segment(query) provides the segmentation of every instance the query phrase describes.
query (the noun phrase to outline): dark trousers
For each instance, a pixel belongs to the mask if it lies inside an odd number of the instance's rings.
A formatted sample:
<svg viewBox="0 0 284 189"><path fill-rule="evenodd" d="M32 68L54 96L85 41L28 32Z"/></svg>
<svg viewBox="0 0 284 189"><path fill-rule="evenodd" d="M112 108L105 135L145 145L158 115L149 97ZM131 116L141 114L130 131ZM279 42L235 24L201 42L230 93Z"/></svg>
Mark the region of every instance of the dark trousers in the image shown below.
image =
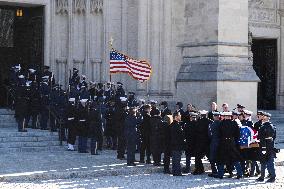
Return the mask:
<svg viewBox="0 0 284 189"><path fill-rule="evenodd" d="M152 155L153 153L153 158L154 164L160 164L161 162L161 152L157 151L153 151Z"/></svg>
<svg viewBox="0 0 284 189"><path fill-rule="evenodd" d="M202 157L200 156L196 156L195 159L195 171L200 172L200 173L204 172L204 167L202 161Z"/></svg>
<svg viewBox="0 0 284 189"><path fill-rule="evenodd" d="M182 152L180 151L172 151L172 171L173 175L181 175L181 167L180 162L181 164L181 158Z"/></svg>
<svg viewBox="0 0 284 189"><path fill-rule="evenodd" d="M191 155L190 154L186 154L186 168L184 168L188 171L192 170L191 169Z"/></svg>
<svg viewBox="0 0 284 189"><path fill-rule="evenodd" d="M17 120L18 126L18 131L21 131L25 129L25 117L23 116L18 116Z"/></svg>
<svg viewBox="0 0 284 189"><path fill-rule="evenodd" d="M142 137L142 141L140 151L140 161L144 161L145 156L145 152L146 150L147 161L151 161L151 157L149 156L151 156L150 145L150 137Z"/></svg>
<svg viewBox="0 0 284 189"><path fill-rule="evenodd" d="M274 162L274 158L270 157L269 159L263 162L261 162L261 177L264 178L265 176L265 172L266 168L267 168L269 175L270 173L271 178L275 178L276 177L275 168Z"/></svg>
<svg viewBox="0 0 284 189"><path fill-rule="evenodd" d="M256 161L252 161L251 164L251 166L250 175L254 175L255 171L258 173L260 173L260 169Z"/></svg>
<svg viewBox="0 0 284 189"><path fill-rule="evenodd" d="M164 165L164 169L165 171L169 171L170 162L171 152L168 150L167 149L164 153L164 157L163 161Z"/></svg>
<svg viewBox="0 0 284 189"><path fill-rule="evenodd" d="M92 137L91 140L91 148L90 146L91 150L91 154L94 155L99 154L97 153L98 145L97 141L95 137Z"/></svg>
<svg viewBox="0 0 284 189"><path fill-rule="evenodd" d="M73 145L75 144L76 138L76 128L74 124L73 123L69 123L68 128L69 126L68 131L68 136L67 143Z"/></svg>
<svg viewBox="0 0 284 189"><path fill-rule="evenodd" d="M210 162L212 173L213 175L217 175L218 174L217 167L216 163L214 162Z"/></svg>
<svg viewBox="0 0 284 189"><path fill-rule="evenodd" d="M119 134L118 137L118 142L117 153L117 157L119 158L123 158L125 153L126 144L126 140L124 134Z"/></svg>
<svg viewBox="0 0 284 189"><path fill-rule="evenodd" d="M135 141L136 142L135 140L128 140L127 143L127 164L131 164L135 162L135 157L136 145Z"/></svg>
<svg viewBox="0 0 284 189"><path fill-rule="evenodd" d="M47 129L47 124L49 117L49 111L45 109L41 110L41 114L40 112L41 118L40 123L41 129Z"/></svg>
<svg viewBox="0 0 284 189"><path fill-rule="evenodd" d="M243 176L243 173L242 168L240 162L236 162L232 164L235 166L235 167L237 171L237 175L239 176ZM218 176L223 178L225 172L224 169L224 164L218 164Z"/></svg>
<svg viewBox="0 0 284 189"><path fill-rule="evenodd" d="M81 153L87 152L87 144L88 138L87 137L79 136L78 141L78 152Z"/></svg>

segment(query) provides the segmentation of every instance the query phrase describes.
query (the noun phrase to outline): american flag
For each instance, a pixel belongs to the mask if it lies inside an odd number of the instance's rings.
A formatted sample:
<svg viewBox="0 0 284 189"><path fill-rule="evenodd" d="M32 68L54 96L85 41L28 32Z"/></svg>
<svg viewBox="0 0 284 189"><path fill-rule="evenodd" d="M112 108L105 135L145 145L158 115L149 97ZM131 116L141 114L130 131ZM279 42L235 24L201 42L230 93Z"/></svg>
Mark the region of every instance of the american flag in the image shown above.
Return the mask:
<svg viewBox="0 0 284 189"><path fill-rule="evenodd" d="M256 137L257 133L254 130L247 126L241 126L240 129L240 134L239 145L242 146L248 147L250 144L256 142Z"/></svg>
<svg viewBox="0 0 284 189"><path fill-rule="evenodd" d="M132 77L135 79L140 81L143 82L149 79L150 78L152 69L150 64L146 61L138 60L133 59L129 57L128 56L118 52L116 50L112 49L110 53L110 73L127 73Z"/></svg>

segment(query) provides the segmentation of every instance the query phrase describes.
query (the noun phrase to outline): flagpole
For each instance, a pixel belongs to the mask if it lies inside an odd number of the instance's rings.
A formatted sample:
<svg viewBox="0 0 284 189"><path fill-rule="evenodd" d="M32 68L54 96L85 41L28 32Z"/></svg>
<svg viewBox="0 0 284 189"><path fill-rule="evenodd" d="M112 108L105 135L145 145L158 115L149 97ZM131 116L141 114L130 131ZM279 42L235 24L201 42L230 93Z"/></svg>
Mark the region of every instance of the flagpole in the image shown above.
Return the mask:
<svg viewBox="0 0 284 189"><path fill-rule="evenodd" d="M109 42L110 48L111 51L113 48L113 42L114 40L112 36L111 37ZM112 81L112 74L110 73L110 69L109 72L109 78L110 82L109 80L110 84ZM109 63L109 65L110 65L110 64Z"/></svg>

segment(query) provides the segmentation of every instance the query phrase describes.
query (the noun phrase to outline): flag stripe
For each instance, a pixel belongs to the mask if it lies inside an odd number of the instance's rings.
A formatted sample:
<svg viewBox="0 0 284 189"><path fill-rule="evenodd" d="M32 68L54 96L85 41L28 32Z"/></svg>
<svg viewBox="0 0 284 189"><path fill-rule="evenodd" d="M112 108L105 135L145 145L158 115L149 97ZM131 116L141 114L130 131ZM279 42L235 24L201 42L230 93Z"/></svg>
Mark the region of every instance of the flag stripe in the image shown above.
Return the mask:
<svg viewBox="0 0 284 189"><path fill-rule="evenodd" d="M141 81L145 81L149 79L151 75L151 65L149 64L145 61L141 61L130 58L127 56L123 54L118 52L113 49L110 53L110 73L127 73L135 79Z"/></svg>

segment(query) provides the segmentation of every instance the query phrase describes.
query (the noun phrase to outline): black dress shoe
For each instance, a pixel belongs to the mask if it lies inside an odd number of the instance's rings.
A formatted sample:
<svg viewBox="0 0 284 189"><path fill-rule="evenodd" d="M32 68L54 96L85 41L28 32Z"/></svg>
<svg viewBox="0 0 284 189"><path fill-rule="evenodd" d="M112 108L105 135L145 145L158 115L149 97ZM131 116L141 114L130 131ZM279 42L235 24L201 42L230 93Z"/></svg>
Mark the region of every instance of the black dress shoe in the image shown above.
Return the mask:
<svg viewBox="0 0 284 189"><path fill-rule="evenodd" d="M258 182L263 182L264 180L264 178L260 177L259 178L255 180Z"/></svg>
<svg viewBox="0 0 284 189"><path fill-rule="evenodd" d="M168 169L164 169L163 173L166 174L171 174L171 171Z"/></svg>
<svg viewBox="0 0 284 189"><path fill-rule="evenodd" d="M151 160L147 160L146 163L147 164L151 164Z"/></svg>
<svg viewBox="0 0 284 189"><path fill-rule="evenodd" d="M270 183L274 183L275 182L275 178L271 177L273 178L270 178L265 182Z"/></svg>
<svg viewBox="0 0 284 189"><path fill-rule="evenodd" d="M190 169L186 168L185 169L184 168L182 172L188 174L186 173L190 173Z"/></svg>
<svg viewBox="0 0 284 189"><path fill-rule="evenodd" d="M237 176L236 179L242 179L244 177L242 176Z"/></svg>
<svg viewBox="0 0 284 189"><path fill-rule="evenodd" d="M136 166L136 164L134 163L127 163L127 166Z"/></svg>
<svg viewBox="0 0 284 189"><path fill-rule="evenodd" d="M233 176L235 175L231 174L227 177L229 178L233 178Z"/></svg>
<svg viewBox="0 0 284 189"><path fill-rule="evenodd" d="M145 163L145 161L144 160L140 160L139 163Z"/></svg>

